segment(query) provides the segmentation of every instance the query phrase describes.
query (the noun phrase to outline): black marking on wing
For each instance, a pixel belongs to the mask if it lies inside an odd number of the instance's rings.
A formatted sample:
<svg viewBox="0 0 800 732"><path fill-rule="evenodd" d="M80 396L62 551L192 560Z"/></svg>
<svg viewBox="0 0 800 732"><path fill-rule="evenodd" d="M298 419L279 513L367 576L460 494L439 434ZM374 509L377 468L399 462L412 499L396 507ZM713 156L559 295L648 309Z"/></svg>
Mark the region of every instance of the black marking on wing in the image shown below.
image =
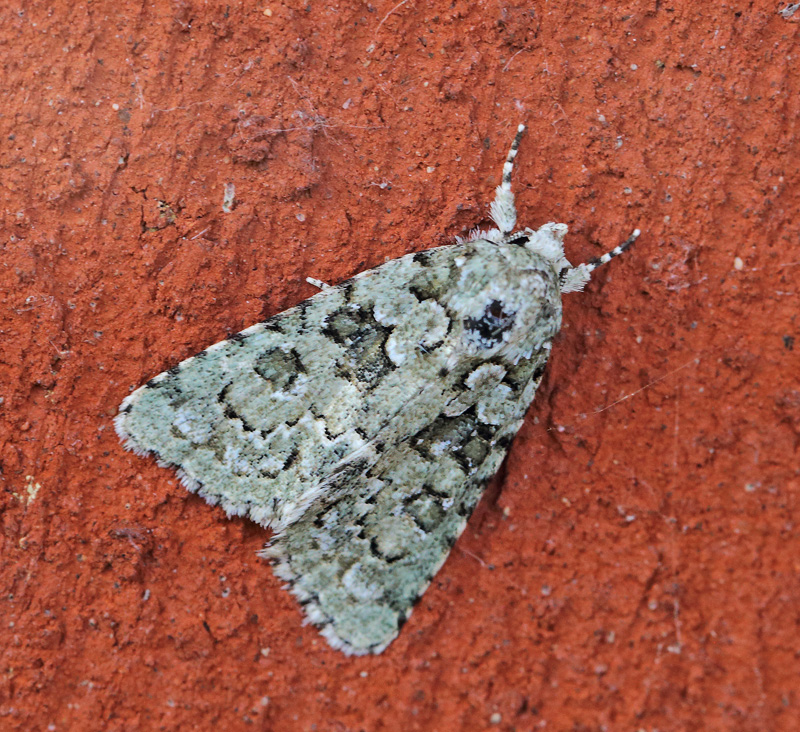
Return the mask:
<svg viewBox="0 0 800 732"><path fill-rule="evenodd" d="M323 333L344 348L345 352L341 360L336 364L338 373L363 389L365 384L368 390L377 385L386 374L396 368L386 353L386 344L392 329L379 323L371 312L364 308L341 308L328 316Z"/></svg>
<svg viewBox="0 0 800 732"><path fill-rule="evenodd" d="M293 349L286 351L279 347L273 347L259 354L254 364L253 369L260 377L269 383L272 391L282 391L290 388L297 378L298 374L305 373L306 370L298 353Z"/></svg>
<svg viewBox="0 0 800 732"><path fill-rule="evenodd" d="M499 301L493 300L486 307L483 313L478 318L469 317L464 320L464 326L471 339L483 348L492 349L503 341L503 335L513 327L515 319L515 313L505 312L503 304Z"/></svg>
<svg viewBox="0 0 800 732"><path fill-rule="evenodd" d="M250 432L256 432L257 428L248 423L246 419L236 411L234 407L227 401L227 394L231 384L227 383L220 391L217 396L218 402L223 405L224 416L229 419L234 419L240 421L244 430Z"/></svg>
<svg viewBox="0 0 800 732"><path fill-rule="evenodd" d="M424 267L428 266L431 261L432 255L430 251L421 251L413 254L412 259L414 262Z"/></svg>

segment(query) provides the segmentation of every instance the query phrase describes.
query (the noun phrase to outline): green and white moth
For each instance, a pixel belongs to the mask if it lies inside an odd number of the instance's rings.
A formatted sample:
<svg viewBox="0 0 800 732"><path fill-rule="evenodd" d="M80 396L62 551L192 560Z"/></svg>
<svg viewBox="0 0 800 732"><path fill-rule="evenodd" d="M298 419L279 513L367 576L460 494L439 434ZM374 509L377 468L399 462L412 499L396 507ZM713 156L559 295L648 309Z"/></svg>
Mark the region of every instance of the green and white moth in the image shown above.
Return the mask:
<svg viewBox="0 0 800 732"><path fill-rule="evenodd" d="M300 304L211 347L151 380L124 399L114 425L126 448L176 468L184 486L232 515L243 515L275 532L264 552L330 644L348 654L380 653L389 645L444 562L488 483L499 467L537 389L562 317L561 294L582 289L594 269L630 247L639 232L598 260L572 267L563 254L566 225L554 223L514 232L516 217L510 174L524 127L520 124L490 210L497 229L473 232L466 241L400 257L320 292Z"/></svg>

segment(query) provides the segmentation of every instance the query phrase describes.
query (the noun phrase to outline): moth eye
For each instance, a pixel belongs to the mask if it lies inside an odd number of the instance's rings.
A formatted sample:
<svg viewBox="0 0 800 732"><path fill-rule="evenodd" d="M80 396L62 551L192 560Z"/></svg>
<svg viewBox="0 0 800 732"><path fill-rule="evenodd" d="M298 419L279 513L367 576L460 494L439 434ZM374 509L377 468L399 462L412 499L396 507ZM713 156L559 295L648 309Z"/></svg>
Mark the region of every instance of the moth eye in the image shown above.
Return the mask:
<svg viewBox="0 0 800 732"><path fill-rule="evenodd" d="M483 313L478 317L470 317L465 319L464 324L468 339L480 347L487 349L493 348L503 341L503 335L513 327L515 319L515 313L506 311L502 302L493 299L485 308Z"/></svg>

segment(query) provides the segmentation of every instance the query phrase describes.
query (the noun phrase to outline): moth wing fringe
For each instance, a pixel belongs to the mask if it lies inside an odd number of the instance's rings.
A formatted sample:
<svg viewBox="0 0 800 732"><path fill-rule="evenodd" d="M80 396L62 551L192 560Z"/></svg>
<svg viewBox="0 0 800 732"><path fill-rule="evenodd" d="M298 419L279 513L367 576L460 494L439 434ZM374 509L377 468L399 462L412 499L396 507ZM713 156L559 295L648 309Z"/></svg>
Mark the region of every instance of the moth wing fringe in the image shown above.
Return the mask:
<svg viewBox="0 0 800 732"><path fill-rule="evenodd" d="M273 566L273 571L278 578L285 581L285 587L297 600L303 610L304 618L304 624L311 624L315 626L331 647L344 653L349 656L356 656L380 653L397 637L397 633L385 643L368 649L356 648L339 636L334 629L332 620L323 610L312 594L297 583L299 577L293 571L287 554L282 549L276 540L280 540L280 534L276 534L271 543L257 553L260 557L269 559Z"/></svg>

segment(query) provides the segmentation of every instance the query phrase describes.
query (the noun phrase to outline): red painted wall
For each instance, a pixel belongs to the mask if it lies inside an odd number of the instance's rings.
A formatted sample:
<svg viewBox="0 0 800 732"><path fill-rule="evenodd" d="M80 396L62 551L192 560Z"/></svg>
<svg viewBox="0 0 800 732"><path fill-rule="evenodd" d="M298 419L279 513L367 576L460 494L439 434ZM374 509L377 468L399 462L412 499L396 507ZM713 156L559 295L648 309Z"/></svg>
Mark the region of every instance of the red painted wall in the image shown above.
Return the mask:
<svg viewBox="0 0 800 732"><path fill-rule="evenodd" d="M88 3L41 2L0 10L0 728L12 730L648 730L796 730L800 724L800 537L800 324L797 299L800 276L800 14L783 18L774 2L464 2L213 3L100 1ZM380 657L349 659L327 647L257 553L267 534L246 520L231 520L182 488L173 473L121 449L111 423L129 389L216 341L311 296L307 275L334 283L395 256L448 243L483 223L512 133L521 120L528 124L514 177L521 224L568 223L567 253L574 263L597 255L640 227L643 234L631 252L598 274L585 293L565 299L565 324L542 387L504 467L399 639ZM236 186L234 210L221 210L226 183Z"/></svg>

